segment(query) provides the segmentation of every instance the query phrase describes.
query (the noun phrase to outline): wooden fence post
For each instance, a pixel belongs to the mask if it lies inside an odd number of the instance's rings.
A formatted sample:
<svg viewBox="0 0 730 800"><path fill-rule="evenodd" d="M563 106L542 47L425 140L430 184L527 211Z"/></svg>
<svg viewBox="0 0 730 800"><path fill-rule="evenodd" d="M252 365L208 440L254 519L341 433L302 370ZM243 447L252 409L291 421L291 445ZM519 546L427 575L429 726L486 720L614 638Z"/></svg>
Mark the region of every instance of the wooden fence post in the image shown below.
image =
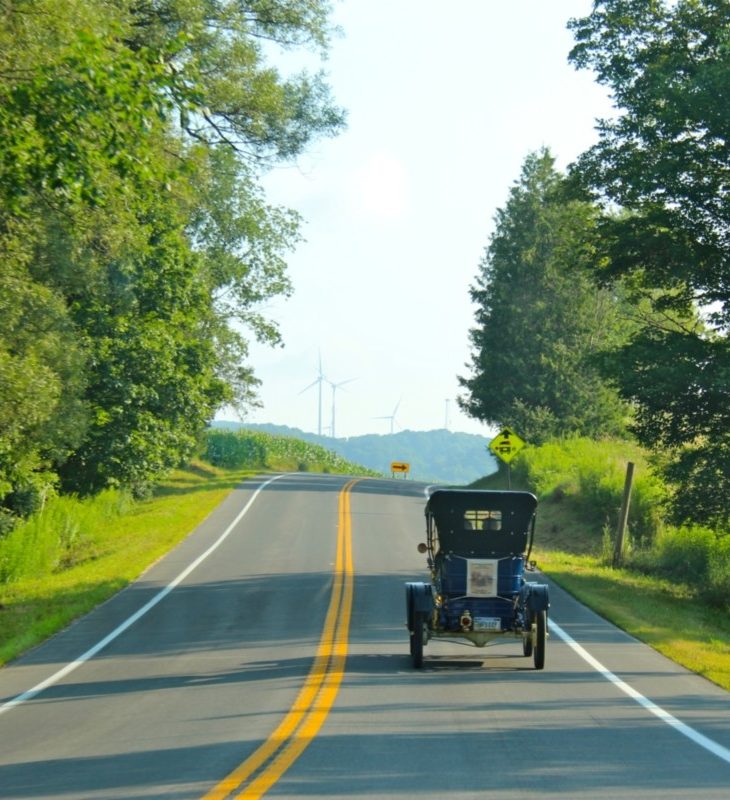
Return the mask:
<svg viewBox="0 0 730 800"><path fill-rule="evenodd" d="M634 466L634 462L628 462L622 501L616 534L615 545L612 564L613 568L619 567L622 562L625 533L629 511L631 491L633 482Z"/></svg>

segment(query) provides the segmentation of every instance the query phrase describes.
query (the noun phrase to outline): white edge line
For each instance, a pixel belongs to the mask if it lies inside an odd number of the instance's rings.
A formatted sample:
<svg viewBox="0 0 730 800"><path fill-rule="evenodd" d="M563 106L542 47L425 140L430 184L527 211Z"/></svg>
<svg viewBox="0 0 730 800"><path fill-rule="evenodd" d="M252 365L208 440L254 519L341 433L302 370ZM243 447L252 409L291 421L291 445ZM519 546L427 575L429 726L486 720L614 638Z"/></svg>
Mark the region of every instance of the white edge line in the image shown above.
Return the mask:
<svg viewBox="0 0 730 800"><path fill-rule="evenodd" d="M154 607L187 577L222 544L247 512L259 495L268 485L285 475L281 474L268 479L258 487L247 503L217 540L166 586L155 595L144 605L101 640L80 656L29 690L0 705L0 715L13 708L35 697L44 690L62 679L96 655Z"/></svg>
<svg viewBox="0 0 730 800"><path fill-rule="evenodd" d="M684 723L640 693L605 667L558 625L549 619L549 628L603 677L614 685L644 708L694 742L730 765L730 750L710 739Z"/></svg>

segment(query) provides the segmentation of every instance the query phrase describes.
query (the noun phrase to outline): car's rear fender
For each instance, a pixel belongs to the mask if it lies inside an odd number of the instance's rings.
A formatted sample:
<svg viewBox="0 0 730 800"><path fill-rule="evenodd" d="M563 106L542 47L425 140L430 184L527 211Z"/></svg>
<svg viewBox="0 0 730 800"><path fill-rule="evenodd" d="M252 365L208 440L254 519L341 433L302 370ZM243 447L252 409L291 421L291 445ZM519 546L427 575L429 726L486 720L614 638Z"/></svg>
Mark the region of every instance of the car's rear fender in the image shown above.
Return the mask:
<svg viewBox="0 0 730 800"><path fill-rule="evenodd" d="M549 607L549 602L548 585L531 582L526 582L521 590L522 605L533 612L538 611L547 611Z"/></svg>

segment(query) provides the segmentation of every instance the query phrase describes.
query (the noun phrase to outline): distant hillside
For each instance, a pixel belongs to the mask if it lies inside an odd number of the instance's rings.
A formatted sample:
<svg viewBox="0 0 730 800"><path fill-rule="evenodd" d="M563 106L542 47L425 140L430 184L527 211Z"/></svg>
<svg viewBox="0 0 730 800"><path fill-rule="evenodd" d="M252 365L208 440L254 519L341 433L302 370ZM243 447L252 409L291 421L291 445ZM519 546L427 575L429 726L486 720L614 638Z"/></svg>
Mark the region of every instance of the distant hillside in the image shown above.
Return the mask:
<svg viewBox="0 0 730 800"><path fill-rule="evenodd" d="M243 423L231 421L215 421L212 426L234 430L245 428L299 439L319 444L340 455L347 460L389 475L392 461L404 461L410 464L410 477L414 479L460 485L467 484L497 471L496 461L487 448L489 439L478 435L453 432L443 429L428 431L404 431L387 435L372 434L344 439L334 439L279 425Z"/></svg>

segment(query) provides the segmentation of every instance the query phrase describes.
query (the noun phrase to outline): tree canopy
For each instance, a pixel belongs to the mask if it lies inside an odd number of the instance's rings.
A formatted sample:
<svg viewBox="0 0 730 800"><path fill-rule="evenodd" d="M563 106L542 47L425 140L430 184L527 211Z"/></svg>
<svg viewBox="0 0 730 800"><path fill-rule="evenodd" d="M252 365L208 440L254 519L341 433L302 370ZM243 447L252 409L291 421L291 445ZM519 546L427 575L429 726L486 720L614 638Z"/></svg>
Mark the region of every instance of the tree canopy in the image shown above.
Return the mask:
<svg viewBox="0 0 730 800"><path fill-rule="evenodd" d="M666 474L676 485L675 518L728 525L727 495L730 490L730 347L727 336L730 317L730 10L726 0L597 0L590 16L570 22L577 41L570 57L577 67L593 69L599 81L611 89L619 115L600 123L598 143L579 159L573 173L607 209L601 222L603 259L595 263L598 279L606 285L618 277L631 285L635 294L651 302L656 312L606 363L624 395L637 408L635 431L644 443L663 450ZM699 310L705 324L677 324L677 315L692 319Z"/></svg>
<svg viewBox="0 0 730 800"><path fill-rule="evenodd" d="M330 36L328 2L281 0L191 3L184 0L0 0L0 435L0 516L28 511L57 486L84 493L112 484L139 488L192 452L200 431L222 403L254 403L256 380L246 361L248 336L277 344L277 325L260 314L263 300L290 292L285 256L298 243L300 219L295 211L269 206L260 185L261 170L298 155L315 137L335 134L343 125L343 114L332 102L323 74L282 75L272 64L277 48L307 47L323 54Z"/></svg>

